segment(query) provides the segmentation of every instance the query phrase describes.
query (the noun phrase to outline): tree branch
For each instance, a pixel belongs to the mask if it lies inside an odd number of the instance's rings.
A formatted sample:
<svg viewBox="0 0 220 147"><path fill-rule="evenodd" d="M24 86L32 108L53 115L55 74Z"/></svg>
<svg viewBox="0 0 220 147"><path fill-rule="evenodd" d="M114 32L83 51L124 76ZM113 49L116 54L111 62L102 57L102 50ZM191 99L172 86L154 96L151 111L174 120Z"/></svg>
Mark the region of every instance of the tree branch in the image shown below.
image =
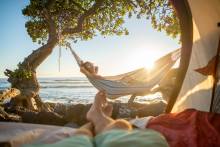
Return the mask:
<svg viewBox="0 0 220 147"><path fill-rule="evenodd" d="M62 35L71 34L77 33L82 31L83 29L83 23L84 21L87 17L92 15L96 13L98 9L103 4L103 0L96 0L96 1L92 7L87 10L79 17L77 22L77 26L73 28L65 28L62 33Z"/></svg>
<svg viewBox="0 0 220 147"><path fill-rule="evenodd" d="M56 38L56 27L55 23L47 9L45 9L47 8L43 9L43 14L48 25L48 29L49 33L48 31L49 36L49 40L47 41L54 39L55 36Z"/></svg>

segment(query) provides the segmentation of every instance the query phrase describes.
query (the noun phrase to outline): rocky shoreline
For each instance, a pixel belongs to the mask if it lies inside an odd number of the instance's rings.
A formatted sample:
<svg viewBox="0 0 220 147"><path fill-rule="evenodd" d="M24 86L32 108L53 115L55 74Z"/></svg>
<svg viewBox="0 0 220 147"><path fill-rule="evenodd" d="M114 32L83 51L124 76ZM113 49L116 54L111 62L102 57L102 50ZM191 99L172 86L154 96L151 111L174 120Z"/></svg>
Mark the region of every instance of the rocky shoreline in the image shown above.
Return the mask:
<svg viewBox="0 0 220 147"><path fill-rule="evenodd" d="M50 107L51 111L39 111L41 112L29 110L23 107L11 107L9 103L3 103L3 99L5 98L1 97L0 102L0 121L13 122L19 122L39 124L57 125L62 126L78 127L86 123L87 122L86 118L86 114L89 109L91 106L91 104L72 104L52 103L45 103ZM165 102L161 100L156 100L156 101L145 103L136 103L131 104L119 102L112 102L113 107L113 111L112 118L116 119L119 118L131 119L132 118L150 116L156 116L162 113L163 113L164 110L166 106ZM7 98L10 96L6 94ZM2 92L1 94L0 96L2 96Z"/></svg>

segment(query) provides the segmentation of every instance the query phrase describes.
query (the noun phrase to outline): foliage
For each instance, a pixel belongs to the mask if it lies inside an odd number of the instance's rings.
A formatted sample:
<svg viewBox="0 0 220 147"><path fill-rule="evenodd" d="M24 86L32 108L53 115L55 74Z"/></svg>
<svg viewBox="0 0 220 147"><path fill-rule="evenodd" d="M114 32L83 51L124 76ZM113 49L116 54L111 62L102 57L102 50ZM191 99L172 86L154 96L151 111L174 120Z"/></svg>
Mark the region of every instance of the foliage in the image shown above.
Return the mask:
<svg viewBox="0 0 220 147"><path fill-rule="evenodd" d="M4 72L6 76L17 79L28 79L32 77L32 73L31 69L22 67L22 65L20 62L17 66L19 67L13 71L6 69L6 71Z"/></svg>
<svg viewBox="0 0 220 147"><path fill-rule="evenodd" d="M11 74L12 79L13 78L20 79L27 79L31 78L32 74L31 71L29 71L25 69L18 69L14 70Z"/></svg>
<svg viewBox="0 0 220 147"><path fill-rule="evenodd" d="M137 18L145 17L150 20L151 18L152 26L159 31L164 30L169 35L173 37L178 37L180 30L178 20L168 0L82 0L31 0L29 5L23 9L23 14L29 18L25 25L28 33L34 42L37 42L41 44L46 42L52 32L52 28L56 31L52 34L57 36L61 41L62 38L62 45L65 45L65 41L70 40L76 41L79 40L86 40L91 39L99 33L104 36L109 35L128 35L128 30L123 26L124 20L127 15L130 17L133 15L137 15Z"/></svg>
<svg viewBox="0 0 220 147"><path fill-rule="evenodd" d="M143 16L146 16L147 19L151 19L152 27L159 31L160 31L164 30L167 34L168 35L174 38L175 38L179 37L180 33L180 29L178 17L176 15L174 9L173 10L171 3L170 4L169 0L147 0L146 2L140 1L139 4L141 9L137 15L138 19L139 18Z"/></svg>

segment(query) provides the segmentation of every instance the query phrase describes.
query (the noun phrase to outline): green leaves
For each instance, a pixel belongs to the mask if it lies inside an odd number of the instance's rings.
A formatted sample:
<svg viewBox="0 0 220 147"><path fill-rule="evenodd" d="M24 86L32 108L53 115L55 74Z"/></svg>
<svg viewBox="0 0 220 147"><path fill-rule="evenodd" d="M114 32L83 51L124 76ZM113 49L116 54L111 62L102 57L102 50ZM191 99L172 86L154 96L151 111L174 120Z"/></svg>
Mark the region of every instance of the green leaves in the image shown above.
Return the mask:
<svg viewBox="0 0 220 147"><path fill-rule="evenodd" d="M141 15L145 15L147 19L150 19L153 28L159 31L165 31L167 35L172 36L170 37L176 38L180 36L180 32L179 21L170 3L169 4L169 0L149 0L145 1L145 4L142 3L144 2L138 3L141 9L139 12L138 16Z"/></svg>
<svg viewBox="0 0 220 147"><path fill-rule="evenodd" d="M17 69L13 71L10 75L10 77L20 79L28 79L32 77L32 72L21 68L22 69Z"/></svg>
<svg viewBox="0 0 220 147"><path fill-rule="evenodd" d="M33 42L36 42L38 39L38 43L40 44L44 42L47 38L48 33L48 29L46 24L45 21L36 20L32 20L27 22L26 22L25 26L29 35L32 39Z"/></svg>
<svg viewBox="0 0 220 147"><path fill-rule="evenodd" d="M170 36L175 38L179 36L180 32L179 23L177 18L168 0L103 0L103 2L100 6L95 9L96 13L87 16L83 21L82 30L76 33L67 33L61 36L63 40L68 40L70 39L74 41L81 40L87 40L91 39L98 34L105 36L110 35L128 35L129 33L127 29L123 26L124 22L125 16L133 17L135 14L137 18L144 17L151 20L152 25L156 30L160 31L164 31ZM23 15L27 16L28 20L25 26L30 37L32 38L33 42L37 42L41 45L47 41L51 28L50 22L51 23L55 24L55 34L57 35L65 29L68 28L74 28L78 25L80 16L84 15L84 13L92 7L96 2L95 0L30 0L30 4L23 9Z"/></svg>

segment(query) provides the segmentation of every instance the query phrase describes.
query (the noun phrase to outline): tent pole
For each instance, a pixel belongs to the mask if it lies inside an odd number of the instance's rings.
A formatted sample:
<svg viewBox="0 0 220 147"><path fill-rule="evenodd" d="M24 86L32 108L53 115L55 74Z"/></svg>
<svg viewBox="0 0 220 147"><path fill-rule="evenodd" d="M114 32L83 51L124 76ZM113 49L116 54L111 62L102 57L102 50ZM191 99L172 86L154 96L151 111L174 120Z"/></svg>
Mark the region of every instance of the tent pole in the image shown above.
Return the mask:
<svg viewBox="0 0 220 147"><path fill-rule="evenodd" d="M214 101L216 91L215 93L215 91L217 87L218 79L218 70L219 60L220 46L220 38L219 40L219 44L218 45L217 52L215 60L215 65L213 73L213 81L214 79L213 84L212 94L211 101L210 110L208 111L212 112Z"/></svg>
<svg viewBox="0 0 220 147"><path fill-rule="evenodd" d="M182 46L181 53L180 64L179 69L177 75L175 86L172 93L171 94L166 108L165 113L170 113L175 103L181 89L186 73L188 68L191 55L193 39L193 30L192 17L189 5L187 0L170 0L176 12L179 19L180 26L181 32L181 38Z"/></svg>

